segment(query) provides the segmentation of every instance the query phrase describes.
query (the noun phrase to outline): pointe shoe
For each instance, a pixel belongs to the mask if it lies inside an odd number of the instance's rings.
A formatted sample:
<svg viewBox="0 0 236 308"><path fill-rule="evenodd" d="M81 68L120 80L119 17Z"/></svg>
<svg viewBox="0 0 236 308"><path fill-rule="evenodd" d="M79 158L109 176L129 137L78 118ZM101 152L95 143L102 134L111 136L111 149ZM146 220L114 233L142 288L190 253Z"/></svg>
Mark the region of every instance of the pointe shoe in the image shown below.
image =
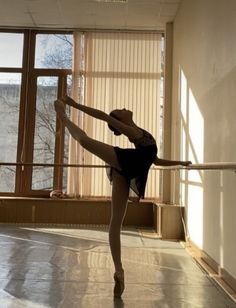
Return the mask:
<svg viewBox="0 0 236 308"><path fill-rule="evenodd" d="M54 107L58 117L60 120L64 121L67 117L64 104L62 101L58 100L54 101Z"/></svg>
<svg viewBox="0 0 236 308"><path fill-rule="evenodd" d="M124 282L124 272L115 272L114 277L115 282L114 291L114 297L119 298L120 298L123 292L125 287Z"/></svg>
<svg viewBox="0 0 236 308"><path fill-rule="evenodd" d="M55 100L54 103L54 107L56 112L60 114L64 114L65 112L65 108L64 103L60 100Z"/></svg>

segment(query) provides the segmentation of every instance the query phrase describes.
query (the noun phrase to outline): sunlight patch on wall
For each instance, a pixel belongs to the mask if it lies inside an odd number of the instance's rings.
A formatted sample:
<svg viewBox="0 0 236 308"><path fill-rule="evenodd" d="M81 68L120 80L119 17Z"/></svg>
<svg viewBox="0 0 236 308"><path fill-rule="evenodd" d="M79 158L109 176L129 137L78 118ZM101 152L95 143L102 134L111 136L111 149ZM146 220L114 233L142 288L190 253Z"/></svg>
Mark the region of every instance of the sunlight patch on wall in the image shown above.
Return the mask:
<svg viewBox="0 0 236 308"><path fill-rule="evenodd" d="M180 145L180 160L189 160L193 163L203 163L204 159L204 120L197 101L188 83L188 81L182 69L180 67L180 82L179 86L180 92L179 99L180 97L180 108L181 112L180 117L180 134L181 138ZM180 204L186 206L188 234L193 242L201 248L203 243L203 174L200 170L190 171L181 171L180 176Z"/></svg>
<svg viewBox="0 0 236 308"><path fill-rule="evenodd" d="M189 89L189 117L188 124L189 130L188 155L189 160L193 163L203 163L204 161L204 122L203 117L200 110L198 106L198 104L193 94L191 89ZM201 172L197 171L193 171L189 173L189 181L194 181L200 183L202 183L202 179Z"/></svg>
<svg viewBox="0 0 236 308"><path fill-rule="evenodd" d="M200 186L193 185L189 185L188 188L188 211L187 209L188 217L187 219L188 231L191 239L199 248L203 248L203 188Z"/></svg>

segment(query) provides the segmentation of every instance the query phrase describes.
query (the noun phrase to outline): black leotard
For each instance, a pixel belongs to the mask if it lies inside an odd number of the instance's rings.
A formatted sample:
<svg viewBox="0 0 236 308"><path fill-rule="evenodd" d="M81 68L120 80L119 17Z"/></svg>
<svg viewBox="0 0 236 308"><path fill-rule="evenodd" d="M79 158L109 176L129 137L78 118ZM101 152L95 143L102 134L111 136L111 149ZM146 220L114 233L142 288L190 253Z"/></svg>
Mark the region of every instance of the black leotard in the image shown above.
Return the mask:
<svg viewBox="0 0 236 308"><path fill-rule="evenodd" d="M139 138L134 140L130 140L135 146L135 148L126 148L114 147L121 170L116 170L126 178L129 183L130 187L135 193L139 198L144 198L145 192L146 183L150 167L154 161L156 157L157 153L157 147L156 142L152 135L143 129L143 136ZM108 168L108 176L111 182L112 180L112 168Z"/></svg>

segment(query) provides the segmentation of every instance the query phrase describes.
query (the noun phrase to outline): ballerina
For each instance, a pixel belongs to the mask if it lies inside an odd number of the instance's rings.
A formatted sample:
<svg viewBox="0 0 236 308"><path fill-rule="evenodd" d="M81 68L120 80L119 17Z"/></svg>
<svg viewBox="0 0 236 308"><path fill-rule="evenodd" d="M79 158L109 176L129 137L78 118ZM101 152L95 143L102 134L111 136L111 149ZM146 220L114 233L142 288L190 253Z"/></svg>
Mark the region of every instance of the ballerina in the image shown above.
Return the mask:
<svg viewBox="0 0 236 308"><path fill-rule="evenodd" d="M112 206L111 217L109 227L109 242L111 253L115 268L114 279L115 283L114 290L114 297L121 297L125 287L124 280L124 271L121 259L121 247L120 236L122 225L126 211L130 188L133 190L136 196L135 200L138 201L145 196L145 188L149 170L152 164L163 166L167 166L180 165L187 166L192 162L186 161L174 161L157 158L157 146L154 137L147 131L137 126L133 120L133 115L132 111L124 109L115 109L109 114L97 109L76 103L72 98L67 96L62 100L55 100L55 109L59 118L64 124L69 131L71 135L80 145L93 154L97 156L110 166L108 174L109 178L112 183ZM125 148L115 147L91 138L80 128L73 123L67 116L65 110L65 104L77 109L95 118L106 122L115 135L125 135L136 148Z"/></svg>

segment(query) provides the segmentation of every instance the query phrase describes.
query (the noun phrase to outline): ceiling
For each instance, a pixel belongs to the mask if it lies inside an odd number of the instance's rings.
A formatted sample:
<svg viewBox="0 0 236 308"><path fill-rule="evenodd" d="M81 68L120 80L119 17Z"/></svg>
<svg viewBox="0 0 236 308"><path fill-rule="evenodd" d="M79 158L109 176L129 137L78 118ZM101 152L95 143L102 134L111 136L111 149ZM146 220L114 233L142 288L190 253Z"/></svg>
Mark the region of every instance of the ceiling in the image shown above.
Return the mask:
<svg viewBox="0 0 236 308"><path fill-rule="evenodd" d="M100 29L146 30L164 30L166 22L173 21L181 1L182 0L9 0L0 0L0 27L46 28L73 29L87 28Z"/></svg>

